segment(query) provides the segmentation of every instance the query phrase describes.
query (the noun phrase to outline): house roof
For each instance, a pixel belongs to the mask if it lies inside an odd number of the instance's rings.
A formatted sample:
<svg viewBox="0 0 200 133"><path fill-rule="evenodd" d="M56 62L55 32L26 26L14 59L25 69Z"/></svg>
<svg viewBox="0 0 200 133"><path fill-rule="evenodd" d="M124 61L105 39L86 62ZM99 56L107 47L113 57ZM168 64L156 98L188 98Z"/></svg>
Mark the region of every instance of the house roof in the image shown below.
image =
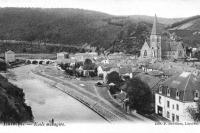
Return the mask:
<svg viewBox="0 0 200 133"><path fill-rule="evenodd" d="M161 84L166 87L166 86L170 88L170 96L173 98L177 97L176 96L176 91L180 92L180 100L185 101L193 101L194 99L194 93L197 89L200 93L200 79L199 77L194 75L193 73L189 72L182 72L181 74L177 74L174 76L173 76ZM166 90L163 90L164 95L166 92Z"/></svg>
<svg viewBox="0 0 200 133"><path fill-rule="evenodd" d="M105 71L109 71L113 68L111 67L102 67L102 70Z"/></svg>
<svg viewBox="0 0 200 133"><path fill-rule="evenodd" d="M5 54L13 54L14 52L10 50L5 52L7 53Z"/></svg>
<svg viewBox="0 0 200 133"><path fill-rule="evenodd" d="M100 62L106 59L105 57L100 57L95 60L99 62Z"/></svg>
<svg viewBox="0 0 200 133"><path fill-rule="evenodd" d="M164 73L163 72L158 70L156 70L148 72L149 75L156 76L163 75Z"/></svg>
<svg viewBox="0 0 200 133"><path fill-rule="evenodd" d="M58 52L60 53L56 53L59 54L68 54L68 52Z"/></svg>
<svg viewBox="0 0 200 133"><path fill-rule="evenodd" d="M142 73L140 73L135 76L137 77L147 84L151 89L153 89L157 86L155 85L159 85L157 84L162 80L160 78L146 74Z"/></svg>
<svg viewBox="0 0 200 133"><path fill-rule="evenodd" d="M123 74L132 73L132 68L130 67L122 67L120 68L119 69L119 74Z"/></svg>
<svg viewBox="0 0 200 133"><path fill-rule="evenodd" d="M146 47L150 48L150 43L148 43L145 39L144 45L141 47L148 48Z"/></svg>

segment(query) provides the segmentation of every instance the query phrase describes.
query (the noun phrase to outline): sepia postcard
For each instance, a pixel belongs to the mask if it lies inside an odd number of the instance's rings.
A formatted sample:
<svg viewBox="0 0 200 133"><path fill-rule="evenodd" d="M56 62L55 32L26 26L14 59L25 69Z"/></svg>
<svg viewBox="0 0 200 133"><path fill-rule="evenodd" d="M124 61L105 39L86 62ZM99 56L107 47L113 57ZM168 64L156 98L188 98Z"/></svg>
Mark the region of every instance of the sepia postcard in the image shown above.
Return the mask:
<svg viewBox="0 0 200 133"><path fill-rule="evenodd" d="M149 132L159 130L160 133L164 132L179 131L185 132L195 128L194 131L198 130L200 118L200 0L0 0L0 131L8 132L103 132Z"/></svg>

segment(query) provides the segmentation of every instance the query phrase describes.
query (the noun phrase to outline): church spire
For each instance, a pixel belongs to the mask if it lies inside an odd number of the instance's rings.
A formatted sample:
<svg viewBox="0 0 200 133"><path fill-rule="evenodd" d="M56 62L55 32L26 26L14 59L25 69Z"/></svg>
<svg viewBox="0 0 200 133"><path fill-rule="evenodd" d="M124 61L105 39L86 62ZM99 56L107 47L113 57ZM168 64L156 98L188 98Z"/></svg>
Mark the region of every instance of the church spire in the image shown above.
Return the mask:
<svg viewBox="0 0 200 133"><path fill-rule="evenodd" d="M157 17L155 13L155 15L153 25L151 35L159 35L160 34L159 31L157 21Z"/></svg>

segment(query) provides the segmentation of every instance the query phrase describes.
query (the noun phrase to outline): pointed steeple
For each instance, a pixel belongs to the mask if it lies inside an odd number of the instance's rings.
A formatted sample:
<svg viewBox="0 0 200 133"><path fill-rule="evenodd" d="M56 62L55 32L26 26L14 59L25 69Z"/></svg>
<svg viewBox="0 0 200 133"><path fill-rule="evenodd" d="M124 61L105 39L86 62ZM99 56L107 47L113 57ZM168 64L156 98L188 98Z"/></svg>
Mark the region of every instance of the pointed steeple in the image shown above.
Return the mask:
<svg viewBox="0 0 200 133"><path fill-rule="evenodd" d="M155 13L155 15L153 25L151 35L160 35L160 33L158 28L157 17Z"/></svg>

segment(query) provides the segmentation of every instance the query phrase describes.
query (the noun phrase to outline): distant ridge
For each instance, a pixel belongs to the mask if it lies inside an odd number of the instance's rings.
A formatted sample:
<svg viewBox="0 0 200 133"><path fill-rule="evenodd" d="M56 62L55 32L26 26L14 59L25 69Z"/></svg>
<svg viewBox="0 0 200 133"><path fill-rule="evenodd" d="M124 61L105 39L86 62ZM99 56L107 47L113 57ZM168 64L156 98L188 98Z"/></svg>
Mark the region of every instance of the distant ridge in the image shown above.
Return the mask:
<svg viewBox="0 0 200 133"><path fill-rule="evenodd" d="M143 27L142 30L146 30L147 34L149 33L152 27L153 17L151 16L139 15L121 16L117 16L95 11L85 10L81 9L65 8L0 8L0 40L12 40L21 41L38 42L56 44L72 45L81 46L87 43L92 46L107 48L110 48L116 40L123 40L128 37L131 37L135 32L139 32L136 34L139 43L143 42L144 36L142 32L135 31L138 24ZM163 29L169 25L173 25L173 23L183 20L185 18L158 18L158 22L161 28ZM143 44L138 44L132 43L136 48Z"/></svg>

